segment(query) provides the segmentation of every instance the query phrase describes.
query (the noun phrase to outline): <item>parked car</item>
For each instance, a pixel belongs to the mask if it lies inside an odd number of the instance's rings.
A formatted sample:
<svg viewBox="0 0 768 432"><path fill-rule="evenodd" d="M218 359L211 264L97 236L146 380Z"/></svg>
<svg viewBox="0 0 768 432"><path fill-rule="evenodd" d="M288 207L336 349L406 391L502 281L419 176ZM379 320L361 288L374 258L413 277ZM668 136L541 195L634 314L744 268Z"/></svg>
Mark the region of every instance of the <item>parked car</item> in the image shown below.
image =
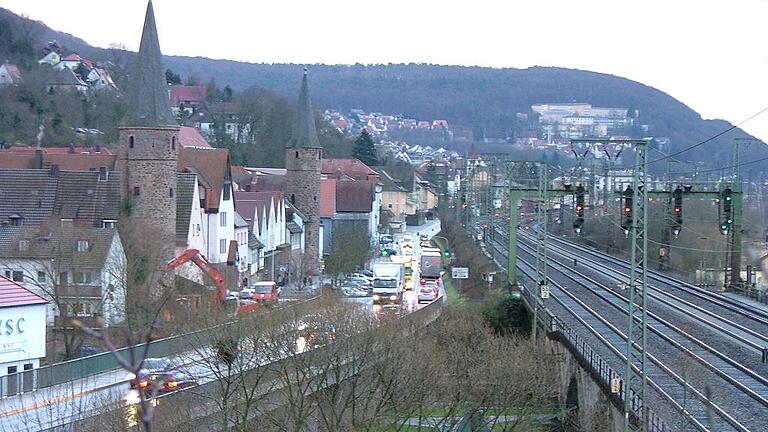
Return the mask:
<svg viewBox="0 0 768 432"><path fill-rule="evenodd" d="M369 295L372 291L372 284L364 283L360 281L352 280L347 280L342 282L341 287L342 293L346 289L352 289L362 291Z"/></svg>
<svg viewBox="0 0 768 432"><path fill-rule="evenodd" d="M255 290L254 289L249 287L250 288L243 288L240 292L240 298L243 299L252 299L255 292Z"/></svg>
<svg viewBox="0 0 768 432"><path fill-rule="evenodd" d="M347 297L369 297L369 291L360 287L352 286L343 286L341 289L343 295Z"/></svg>
<svg viewBox="0 0 768 432"><path fill-rule="evenodd" d="M226 293L225 297L225 301L229 302L230 301L237 301L240 297L240 296L239 292L230 290L227 290Z"/></svg>
<svg viewBox="0 0 768 432"><path fill-rule="evenodd" d="M369 283L372 283L373 279L372 275L370 276L367 275L361 272L359 273L352 273L349 277L350 280L358 280L365 281Z"/></svg>
<svg viewBox="0 0 768 432"><path fill-rule="evenodd" d="M389 244L394 242L394 239L392 235L390 234L382 234L379 240L380 244Z"/></svg>

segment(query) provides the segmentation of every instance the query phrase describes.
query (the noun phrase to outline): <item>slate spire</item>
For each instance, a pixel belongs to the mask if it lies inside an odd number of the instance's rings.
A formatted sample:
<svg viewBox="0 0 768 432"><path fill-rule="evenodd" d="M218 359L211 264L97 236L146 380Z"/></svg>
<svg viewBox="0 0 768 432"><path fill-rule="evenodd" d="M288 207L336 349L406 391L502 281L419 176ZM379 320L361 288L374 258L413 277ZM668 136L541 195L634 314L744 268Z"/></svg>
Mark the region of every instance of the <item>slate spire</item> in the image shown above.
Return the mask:
<svg viewBox="0 0 768 432"><path fill-rule="evenodd" d="M130 106L127 121L127 126L161 126L178 125L171 111L167 87L154 14L152 1L149 0L147 7L140 47L132 73L130 93Z"/></svg>
<svg viewBox="0 0 768 432"><path fill-rule="evenodd" d="M287 147L298 147L321 148L317 134L314 115L308 91L308 84L307 69L305 66L298 102L296 118L291 139Z"/></svg>

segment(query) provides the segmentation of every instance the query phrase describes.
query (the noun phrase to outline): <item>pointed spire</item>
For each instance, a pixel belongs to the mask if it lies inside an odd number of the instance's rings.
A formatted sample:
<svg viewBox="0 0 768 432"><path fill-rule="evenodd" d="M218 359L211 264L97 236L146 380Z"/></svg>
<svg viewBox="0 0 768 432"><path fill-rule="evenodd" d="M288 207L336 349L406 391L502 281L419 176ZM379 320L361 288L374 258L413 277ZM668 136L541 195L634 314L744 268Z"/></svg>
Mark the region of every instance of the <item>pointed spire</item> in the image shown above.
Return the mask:
<svg viewBox="0 0 768 432"><path fill-rule="evenodd" d="M128 113L127 126L157 126L178 125L170 109L168 91L162 59L153 8L152 1L149 0L147 7L141 42L132 74L132 82L130 98L130 108Z"/></svg>
<svg viewBox="0 0 768 432"><path fill-rule="evenodd" d="M289 142L288 147L300 147L321 148L317 134L314 115L308 91L308 82L307 69L305 66L298 102L297 113L291 140Z"/></svg>

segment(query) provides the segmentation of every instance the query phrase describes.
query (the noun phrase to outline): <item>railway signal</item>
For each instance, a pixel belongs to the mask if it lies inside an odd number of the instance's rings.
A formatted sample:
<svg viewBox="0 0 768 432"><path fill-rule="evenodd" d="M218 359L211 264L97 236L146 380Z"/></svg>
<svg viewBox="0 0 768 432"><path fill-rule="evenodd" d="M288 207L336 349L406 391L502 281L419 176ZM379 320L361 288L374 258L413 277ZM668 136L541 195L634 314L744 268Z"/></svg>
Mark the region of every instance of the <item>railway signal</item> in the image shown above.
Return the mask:
<svg viewBox="0 0 768 432"><path fill-rule="evenodd" d="M577 234L580 233L582 227L584 222L584 193L585 191L583 185L578 185L575 190L575 206L576 218L573 223L574 230Z"/></svg>
<svg viewBox="0 0 768 432"><path fill-rule="evenodd" d="M676 239L680 232L683 221L682 217L683 203L683 192L681 188L677 187L673 192L673 203L674 223L672 229L673 233Z"/></svg>
<svg viewBox="0 0 768 432"><path fill-rule="evenodd" d="M722 217L720 225L720 230L723 235L727 235L733 222L732 203L733 198L732 195L732 191L730 187L726 187L723 191L722 189L720 203L721 201L721 215Z"/></svg>
<svg viewBox="0 0 768 432"><path fill-rule="evenodd" d="M622 208L623 212L623 216L621 226L625 233L627 236L632 226L633 212L633 197L634 191L629 185L623 193L623 204Z"/></svg>

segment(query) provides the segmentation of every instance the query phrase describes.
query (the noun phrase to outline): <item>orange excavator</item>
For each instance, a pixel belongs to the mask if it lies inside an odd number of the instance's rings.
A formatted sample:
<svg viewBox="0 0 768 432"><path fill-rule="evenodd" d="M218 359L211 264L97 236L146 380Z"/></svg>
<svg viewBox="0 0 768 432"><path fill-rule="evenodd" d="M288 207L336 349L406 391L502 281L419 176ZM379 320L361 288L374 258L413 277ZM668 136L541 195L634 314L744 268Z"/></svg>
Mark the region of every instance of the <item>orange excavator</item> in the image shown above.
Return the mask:
<svg viewBox="0 0 768 432"><path fill-rule="evenodd" d="M216 289L215 296L215 300L222 307L226 306L227 289L225 285L225 278L217 268L213 265L196 249L188 249L164 265L164 271L175 269L188 262L191 261L207 275L211 278ZM240 304L236 313L240 315L250 313L258 309L259 303Z"/></svg>

